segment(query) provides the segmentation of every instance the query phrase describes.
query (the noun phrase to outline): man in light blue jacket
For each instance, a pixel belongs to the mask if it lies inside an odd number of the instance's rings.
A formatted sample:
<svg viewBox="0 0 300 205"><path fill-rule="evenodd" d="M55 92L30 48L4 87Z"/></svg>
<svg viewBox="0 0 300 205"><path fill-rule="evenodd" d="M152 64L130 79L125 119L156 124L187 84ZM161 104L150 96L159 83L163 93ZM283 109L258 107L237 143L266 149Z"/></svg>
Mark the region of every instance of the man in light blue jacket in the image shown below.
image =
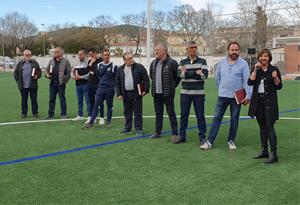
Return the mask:
<svg viewBox="0 0 300 205"><path fill-rule="evenodd" d="M244 88L246 92L246 97L240 102L246 106L250 101L252 92L250 86L248 86L247 81L250 74L249 67L246 61L239 57L240 46L238 42L231 42L228 46L228 57L223 59L218 64L215 75L215 78L218 89L218 98L215 110L215 114L213 120L211 129L209 134L208 139L204 144L199 147L202 149L211 149L216 138L218 133L219 128L225 112L228 106L230 106L230 128L228 136L228 146L230 150L235 150L237 148L234 142L236 137L238 126L239 118L240 114L241 104L237 104L234 96L234 92L240 89Z"/></svg>

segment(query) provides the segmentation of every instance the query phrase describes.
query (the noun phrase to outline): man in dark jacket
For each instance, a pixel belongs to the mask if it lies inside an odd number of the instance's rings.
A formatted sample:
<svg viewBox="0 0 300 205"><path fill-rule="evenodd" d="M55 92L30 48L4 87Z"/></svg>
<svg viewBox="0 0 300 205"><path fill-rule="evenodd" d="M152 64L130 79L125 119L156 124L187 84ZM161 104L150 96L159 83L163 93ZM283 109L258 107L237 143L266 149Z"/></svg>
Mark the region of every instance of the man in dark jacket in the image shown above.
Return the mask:
<svg viewBox="0 0 300 205"><path fill-rule="evenodd" d="M159 44L155 47L155 51L157 58L153 60L150 66L150 77L152 81L152 85L151 87L154 100L155 111L156 115L156 129L154 134L149 138L154 139L160 137L163 126L163 116L164 104L166 107L170 122L172 131L172 139L177 139L178 135L178 127L174 105L174 99L176 91L176 88L180 81L180 79L177 74L178 70L178 63L168 55L167 46L162 44Z"/></svg>
<svg viewBox="0 0 300 205"><path fill-rule="evenodd" d="M134 120L136 135L141 135L143 126L142 115L142 102L143 96L149 92L149 85L150 87L149 78L147 72L144 66L138 63L134 62L133 55L131 52L126 52L123 56L124 61L123 65L119 67L116 77L116 90L117 98L123 101L124 112L125 120L125 126L124 130L119 133L122 134L126 134L131 133L132 124L133 112L135 117Z"/></svg>
<svg viewBox="0 0 300 205"><path fill-rule="evenodd" d="M98 51L94 48L90 48L88 51L88 53L90 57L87 68L89 73L89 75L87 75L88 83L88 93L90 104L90 109L89 113L92 113L95 101L95 97L99 82L99 80L97 74L98 74L97 69L98 64L103 61L103 58L99 55ZM104 125L104 104L100 105L100 118L99 123L100 125ZM87 123L90 121L91 117L92 116L88 116L88 118L86 122Z"/></svg>
<svg viewBox="0 0 300 205"><path fill-rule="evenodd" d="M38 85L37 81L41 76L41 70L39 65L36 61L31 58L31 51L29 50L24 50L23 55L24 59L19 62L18 63L15 68L14 73L14 77L16 81L21 94L22 101L21 106L22 104L22 112L21 116L23 119L27 117L28 107L28 94L30 93L31 104L33 117L38 117L38 108L37 97Z"/></svg>
<svg viewBox="0 0 300 205"><path fill-rule="evenodd" d="M71 67L70 64L69 60L63 57L63 52L61 48L57 47L54 51L54 58L50 60L48 65L46 69L46 76L44 76L50 80L50 85L49 92L50 90L49 100L49 104L48 117L45 119L52 119L54 116L55 105L57 93L58 95L60 100L61 112L61 118L66 120L67 116L67 109L65 93L66 85L70 78Z"/></svg>

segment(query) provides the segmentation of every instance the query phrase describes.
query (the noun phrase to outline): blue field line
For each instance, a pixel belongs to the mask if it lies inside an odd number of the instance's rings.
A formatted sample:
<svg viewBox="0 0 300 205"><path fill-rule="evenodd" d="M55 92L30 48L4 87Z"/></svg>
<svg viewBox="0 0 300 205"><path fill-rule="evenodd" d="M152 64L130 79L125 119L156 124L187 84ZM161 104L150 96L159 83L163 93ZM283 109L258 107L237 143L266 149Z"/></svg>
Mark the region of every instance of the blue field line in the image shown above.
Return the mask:
<svg viewBox="0 0 300 205"><path fill-rule="evenodd" d="M55 152L46 154L29 157L12 160L0 162L0 166L3 166L12 164L16 164L24 162L29 161L51 157L76 152L90 149L112 145L126 142L145 138L146 138L152 135L150 134L146 134L144 135L138 136L122 139L110 141L98 144L95 144L87 146L72 149ZM300 111L300 107L296 109L290 110L280 112L280 116L281 115L285 113L288 113ZM249 117L244 117L239 119L241 121L252 119ZM198 128L198 126L195 126L187 128L187 130L192 130ZM226 120L228 121L224 121L220 124L229 124L231 120ZM171 131L164 131L160 134L167 134L171 133ZM208 128L212 124L207 124Z"/></svg>

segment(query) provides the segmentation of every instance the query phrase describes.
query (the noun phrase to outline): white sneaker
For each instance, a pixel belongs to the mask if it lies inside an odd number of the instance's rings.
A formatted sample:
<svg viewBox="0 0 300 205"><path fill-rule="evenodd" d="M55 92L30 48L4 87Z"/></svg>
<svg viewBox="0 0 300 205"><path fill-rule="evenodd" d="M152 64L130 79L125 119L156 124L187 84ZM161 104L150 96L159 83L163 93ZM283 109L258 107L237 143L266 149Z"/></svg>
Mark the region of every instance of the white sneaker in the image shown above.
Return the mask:
<svg viewBox="0 0 300 205"><path fill-rule="evenodd" d="M99 125L104 125L105 123L105 119L101 117L100 117L99 121Z"/></svg>
<svg viewBox="0 0 300 205"><path fill-rule="evenodd" d="M86 122L85 120L85 124L88 124L90 122L91 118L92 117L88 116Z"/></svg>
<svg viewBox="0 0 300 205"><path fill-rule="evenodd" d="M232 150L236 150L237 148L234 142L233 141L229 141L228 144L229 149Z"/></svg>
<svg viewBox="0 0 300 205"><path fill-rule="evenodd" d="M74 121L78 121L83 120L83 117L81 116L77 116L77 117L72 120Z"/></svg>
<svg viewBox="0 0 300 205"><path fill-rule="evenodd" d="M201 146L200 144L200 149L205 150L212 149L212 147L213 147L211 143L207 140L208 141L205 141Z"/></svg>

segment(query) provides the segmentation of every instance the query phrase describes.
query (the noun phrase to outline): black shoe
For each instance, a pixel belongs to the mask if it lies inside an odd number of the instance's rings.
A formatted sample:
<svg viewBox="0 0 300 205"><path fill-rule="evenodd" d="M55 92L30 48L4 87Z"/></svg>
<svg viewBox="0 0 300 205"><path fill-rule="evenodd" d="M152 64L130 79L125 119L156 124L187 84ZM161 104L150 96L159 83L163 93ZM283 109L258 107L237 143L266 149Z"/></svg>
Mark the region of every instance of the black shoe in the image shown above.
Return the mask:
<svg viewBox="0 0 300 205"><path fill-rule="evenodd" d="M61 119L67 119L67 116L65 115L61 115Z"/></svg>
<svg viewBox="0 0 300 205"><path fill-rule="evenodd" d="M171 143L176 144L186 143L186 139L185 138L181 138L179 137L178 139L173 141L173 142Z"/></svg>
<svg viewBox="0 0 300 205"><path fill-rule="evenodd" d="M22 114L21 117L23 119L27 118L27 114Z"/></svg>
<svg viewBox="0 0 300 205"><path fill-rule="evenodd" d="M33 114L33 118L39 118L39 117L38 113L34 113L36 114Z"/></svg>
<svg viewBox="0 0 300 205"><path fill-rule="evenodd" d="M55 118L52 116L48 116L44 119L47 120L51 120Z"/></svg>
<svg viewBox="0 0 300 205"><path fill-rule="evenodd" d="M127 130L126 129L122 130L119 134L121 135L130 134L133 132L131 130Z"/></svg>
<svg viewBox="0 0 300 205"><path fill-rule="evenodd" d="M111 126L111 122L106 122L106 128L109 129L110 129L112 125Z"/></svg>
<svg viewBox="0 0 300 205"><path fill-rule="evenodd" d="M276 153L271 152L269 157L265 162L265 164L271 164L277 162L278 162L278 157Z"/></svg>
<svg viewBox="0 0 300 205"><path fill-rule="evenodd" d="M156 132L148 138L152 139L156 139L161 137L161 135Z"/></svg>
<svg viewBox="0 0 300 205"><path fill-rule="evenodd" d="M269 158L267 157L269 157L269 153L267 152L262 151L261 153L256 156L253 157L253 159Z"/></svg>

